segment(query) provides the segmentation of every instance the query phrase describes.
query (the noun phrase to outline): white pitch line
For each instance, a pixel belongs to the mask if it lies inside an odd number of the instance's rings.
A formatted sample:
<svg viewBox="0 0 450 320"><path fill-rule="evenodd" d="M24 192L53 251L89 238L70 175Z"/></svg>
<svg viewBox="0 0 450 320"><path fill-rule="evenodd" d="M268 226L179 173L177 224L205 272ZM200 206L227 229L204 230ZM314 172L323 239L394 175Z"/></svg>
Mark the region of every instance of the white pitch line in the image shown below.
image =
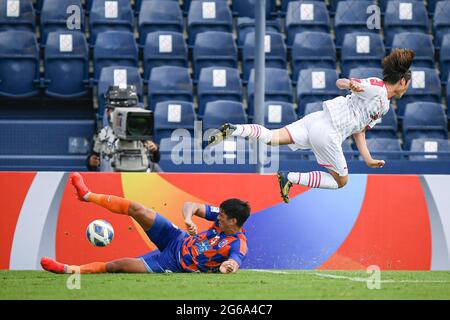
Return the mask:
<svg viewBox="0 0 450 320"><path fill-rule="evenodd" d="M339 279L348 280L355 282L363 282L372 281L374 280L369 278L353 277L343 276L331 274L317 273L311 273L314 275L325 278ZM450 283L450 281L440 280L380 280L381 283Z"/></svg>
<svg viewBox="0 0 450 320"><path fill-rule="evenodd" d="M248 271L263 272L277 274L290 274L290 273L283 271L266 270L264 269L247 269Z"/></svg>

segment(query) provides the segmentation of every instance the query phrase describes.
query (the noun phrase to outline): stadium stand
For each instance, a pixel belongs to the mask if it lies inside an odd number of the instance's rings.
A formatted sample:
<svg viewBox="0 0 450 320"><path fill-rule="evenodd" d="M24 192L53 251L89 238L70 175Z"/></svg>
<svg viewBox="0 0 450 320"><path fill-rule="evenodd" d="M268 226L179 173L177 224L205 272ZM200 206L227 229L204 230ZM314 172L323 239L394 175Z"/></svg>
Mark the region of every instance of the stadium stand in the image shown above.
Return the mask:
<svg viewBox="0 0 450 320"><path fill-rule="evenodd" d="M203 120L203 131L205 132L210 129L215 129L219 127L223 124L227 122L232 123L237 123L244 124L248 122L244 107L242 103L234 101L229 101L220 100L207 103L205 108Z"/></svg>
<svg viewBox="0 0 450 320"><path fill-rule="evenodd" d="M49 96L64 98L72 98L87 95L89 90L89 50L86 39L84 34L78 32L56 31L48 34L45 50L44 68L45 70L44 82L46 86L46 94Z"/></svg>
<svg viewBox="0 0 450 320"><path fill-rule="evenodd" d="M450 0L440 1L436 3L433 19L434 39L436 48L440 48L444 35L450 33L450 18L449 20L450 12Z"/></svg>
<svg viewBox="0 0 450 320"><path fill-rule="evenodd" d="M302 117L307 115L311 113L323 110L323 102L321 101L317 101L319 102L313 102L307 103L304 109L304 110L300 110L302 109L298 108L299 116ZM301 111L303 111L303 113L304 114L300 114Z"/></svg>
<svg viewBox="0 0 450 320"><path fill-rule="evenodd" d="M440 50L440 73L442 84L447 86L448 88L448 83L447 79L450 72L450 32L443 37L442 44Z"/></svg>
<svg viewBox="0 0 450 320"><path fill-rule="evenodd" d="M378 156L375 152L384 152L389 151L398 152L403 151L399 140L395 138L371 138L366 140L368 148L374 154L374 158ZM382 157L387 160L399 160L403 159L402 154L396 153L398 154L384 154ZM363 160L361 156L360 155L360 160Z"/></svg>
<svg viewBox="0 0 450 320"><path fill-rule="evenodd" d="M392 45L392 49L399 48L406 48L414 50L416 55L413 62L413 66L418 67L434 68L435 64L434 58L435 56L435 51L431 36L427 34L416 32L402 32L395 34Z"/></svg>
<svg viewBox="0 0 450 320"><path fill-rule="evenodd" d="M296 83L300 71L304 69L313 68L336 68L336 49L334 43L330 34L323 32L303 32L296 35L294 41L292 48L292 80Z"/></svg>
<svg viewBox="0 0 450 320"><path fill-rule="evenodd" d="M20 30L34 32L36 24L35 23L35 11L32 4L31 0L14 1L8 0L0 0L0 31L13 30Z"/></svg>
<svg viewBox="0 0 450 320"><path fill-rule="evenodd" d="M233 1L231 7L234 15L237 16L242 17L255 18L255 2L258 0L240 0L238 1ZM269 18L274 15L276 15L276 0L267 0L266 3L266 17Z"/></svg>
<svg viewBox="0 0 450 320"><path fill-rule="evenodd" d="M447 139L422 138L421 138L419 139L413 139L411 143L410 151L415 152L450 152L450 141ZM410 160L420 161L421 160L425 161L436 160L450 160L450 155L444 155L430 154L428 155L413 155L409 156Z"/></svg>
<svg viewBox="0 0 450 320"><path fill-rule="evenodd" d="M272 101L266 101L265 104L265 127L269 129L278 129L283 127L293 122L297 121L297 116L295 112L294 106L292 103Z"/></svg>
<svg viewBox="0 0 450 320"><path fill-rule="evenodd" d="M354 68L350 70L349 74L349 78L359 79L363 79L372 77L376 77L380 79L383 79L383 70L380 68L372 68L361 67L357 68Z"/></svg>
<svg viewBox="0 0 450 320"><path fill-rule="evenodd" d="M188 49L184 40L183 34L174 32L168 32L162 31L160 32L154 32L147 34L147 38L145 42L143 53L144 75L144 79L148 79L151 71L154 67L163 66L171 66L188 67Z"/></svg>
<svg viewBox="0 0 450 320"><path fill-rule="evenodd" d="M237 37L237 44L240 49L243 47L246 37L248 33L255 32L255 19L244 17L239 17L236 19ZM271 32L282 33L282 27L280 19L276 19L272 20L266 20L266 32Z"/></svg>
<svg viewBox="0 0 450 320"><path fill-rule="evenodd" d="M201 71L197 87L198 105L198 112L199 116L203 116L205 107L208 102L219 100L224 100L242 102L243 98L243 89L238 70L233 68L219 67L211 67L207 68L203 68Z"/></svg>

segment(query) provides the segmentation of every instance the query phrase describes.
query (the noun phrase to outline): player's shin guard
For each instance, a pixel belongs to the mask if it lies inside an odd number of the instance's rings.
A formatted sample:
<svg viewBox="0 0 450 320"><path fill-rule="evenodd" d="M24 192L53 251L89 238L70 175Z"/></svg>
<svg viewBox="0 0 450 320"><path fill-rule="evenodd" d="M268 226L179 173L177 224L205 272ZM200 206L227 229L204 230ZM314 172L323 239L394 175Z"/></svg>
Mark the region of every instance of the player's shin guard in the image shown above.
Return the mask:
<svg viewBox="0 0 450 320"><path fill-rule="evenodd" d="M87 201L94 203L103 207L114 213L122 214L126 215L130 214L128 213L131 202L130 200L112 195L97 194L93 193L89 193Z"/></svg>
<svg viewBox="0 0 450 320"><path fill-rule="evenodd" d="M273 133L272 132L272 131L268 129L263 126L256 124L248 124L244 125L236 125L236 130L233 131L231 135L234 136L244 137L255 138L267 144L271 143Z"/></svg>
<svg viewBox="0 0 450 320"><path fill-rule="evenodd" d="M306 173L292 172L288 173L288 179L291 183L306 186L311 188L332 189L338 189L338 184L331 174L326 172L318 171L315 171Z"/></svg>

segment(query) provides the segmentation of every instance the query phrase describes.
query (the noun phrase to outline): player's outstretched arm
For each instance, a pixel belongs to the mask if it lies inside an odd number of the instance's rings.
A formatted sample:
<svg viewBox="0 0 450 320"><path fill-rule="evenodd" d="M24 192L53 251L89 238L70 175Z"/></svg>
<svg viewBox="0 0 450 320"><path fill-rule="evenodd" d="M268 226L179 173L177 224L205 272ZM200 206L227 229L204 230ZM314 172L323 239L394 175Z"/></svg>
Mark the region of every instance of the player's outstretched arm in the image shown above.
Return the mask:
<svg viewBox="0 0 450 320"><path fill-rule="evenodd" d="M228 273L235 273L237 272L239 268L239 264L234 260L232 259L228 259L228 260L223 262L220 267L219 269L221 273L227 274Z"/></svg>
<svg viewBox="0 0 450 320"><path fill-rule="evenodd" d="M353 134L353 138L361 155L368 166L372 168L381 168L385 165L385 161L383 160L377 160L373 159L368 149L365 137L365 131L362 132Z"/></svg>
<svg viewBox="0 0 450 320"><path fill-rule="evenodd" d="M354 92L364 92L364 91L358 83L354 81L345 78L341 78L336 81L336 85L339 89L344 90L350 90Z"/></svg>
<svg viewBox="0 0 450 320"><path fill-rule="evenodd" d="M187 230L190 235L195 235L197 232L197 227L194 222L193 224L192 217L195 215L199 217L204 218L206 217L206 208L204 204L202 204L191 202L185 202L183 206L182 212L185 223Z"/></svg>

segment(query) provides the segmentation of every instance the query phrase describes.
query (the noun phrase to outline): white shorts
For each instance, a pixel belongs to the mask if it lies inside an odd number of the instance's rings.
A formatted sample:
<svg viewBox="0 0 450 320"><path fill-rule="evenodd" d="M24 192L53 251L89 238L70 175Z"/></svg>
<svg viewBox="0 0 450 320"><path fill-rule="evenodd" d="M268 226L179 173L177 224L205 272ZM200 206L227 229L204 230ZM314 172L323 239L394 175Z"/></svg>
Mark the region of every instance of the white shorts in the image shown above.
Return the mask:
<svg viewBox="0 0 450 320"><path fill-rule="evenodd" d="M347 163L342 150L342 138L333 125L328 111L324 110L309 114L301 119L286 126L287 129L293 143L288 146L293 150L304 149L311 149L315 155L318 163L322 166L332 170L339 174L339 176L347 176L348 172Z"/></svg>

